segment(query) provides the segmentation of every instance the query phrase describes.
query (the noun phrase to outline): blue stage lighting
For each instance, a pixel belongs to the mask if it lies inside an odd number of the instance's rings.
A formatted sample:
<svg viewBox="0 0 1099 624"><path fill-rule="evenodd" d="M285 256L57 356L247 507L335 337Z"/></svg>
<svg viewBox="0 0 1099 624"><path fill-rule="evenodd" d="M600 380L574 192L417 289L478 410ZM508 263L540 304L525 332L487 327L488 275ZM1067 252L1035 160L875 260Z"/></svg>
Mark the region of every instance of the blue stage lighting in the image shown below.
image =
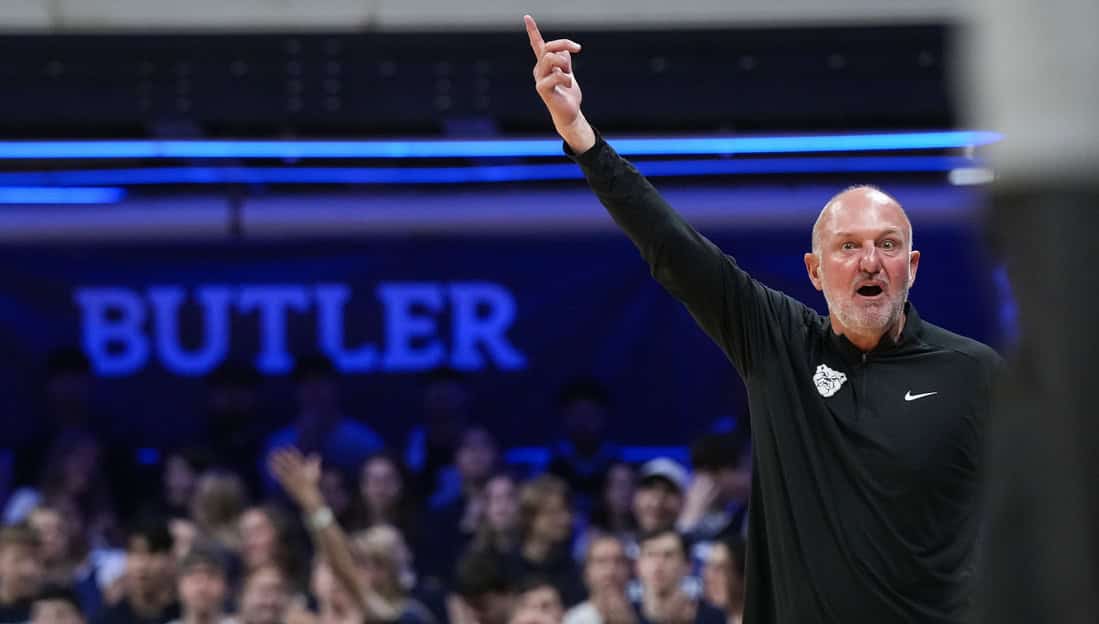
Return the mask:
<svg viewBox="0 0 1099 624"><path fill-rule="evenodd" d="M0 159L229 159L252 158L283 159L380 159L549 157L562 155L560 140L545 139L409 140L122 140L58 141L0 141ZM937 131L921 132L773 136L617 138L611 142L625 156L771 154L783 154L954 149L986 145L1001 140L1000 134L984 131Z"/></svg>
<svg viewBox="0 0 1099 624"><path fill-rule="evenodd" d="M47 204L51 205L72 204L108 204L120 202L126 195L126 191L121 188L107 188L24 186L0 186L0 204Z"/></svg>
<svg viewBox="0 0 1099 624"><path fill-rule="evenodd" d="M150 185L273 184L465 184L568 180L582 180L582 173L575 164L565 163L490 165L459 167L219 167L214 166L133 168L0 173L0 185L37 186L125 186ZM961 167L973 167L978 161L958 156L848 156L821 158L803 157L700 160L642 161L636 165L643 174L653 177L679 177L735 175L860 173L881 172L946 172Z"/></svg>

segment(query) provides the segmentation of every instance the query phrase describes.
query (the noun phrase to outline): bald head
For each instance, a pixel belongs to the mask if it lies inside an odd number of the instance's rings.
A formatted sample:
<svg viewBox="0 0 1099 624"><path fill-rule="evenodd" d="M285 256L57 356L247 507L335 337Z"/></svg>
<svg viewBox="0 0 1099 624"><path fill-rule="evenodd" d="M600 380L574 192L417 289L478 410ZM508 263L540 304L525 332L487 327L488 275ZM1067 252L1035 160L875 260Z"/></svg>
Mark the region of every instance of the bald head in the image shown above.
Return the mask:
<svg viewBox="0 0 1099 624"><path fill-rule="evenodd" d="M899 201L890 195L871 185L858 185L849 187L833 196L824 206L814 224L812 232L812 253L819 255L825 234L836 230L835 223L842 220L841 216L855 211L874 210L897 211L903 224L906 243L909 250L913 248L913 233L911 223Z"/></svg>

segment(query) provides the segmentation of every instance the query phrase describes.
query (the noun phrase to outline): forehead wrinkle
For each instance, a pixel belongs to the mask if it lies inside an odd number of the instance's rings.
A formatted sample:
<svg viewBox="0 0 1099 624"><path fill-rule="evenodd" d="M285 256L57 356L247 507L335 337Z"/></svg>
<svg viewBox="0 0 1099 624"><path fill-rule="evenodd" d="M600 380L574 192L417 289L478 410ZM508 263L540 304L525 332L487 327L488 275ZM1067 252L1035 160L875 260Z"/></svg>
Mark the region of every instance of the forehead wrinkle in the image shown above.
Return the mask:
<svg viewBox="0 0 1099 624"><path fill-rule="evenodd" d="M876 233L875 238L892 234L899 234L903 233L903 228L892 226L890 226ZM858 233L851 231L836 231L831 234L836 237L845 238L856 237Z"/></svg>
<svg viewBox="0 0 1099 624"><path fill-rule="evenodd" d="M891 230L904 234L908 247L912 250L914 235L912 226L904 207L894 197L875 187L867 185L857 185L848 188L834 195L823 207L814 223L812 231L812 253L819 253L825 224L834 214L833 207L843 203L844 199L857 193L862 193L870 196L870 200L873 205L882 205L893 204L898 210L901 220L901 227L890 227ZM849 231L841 233L850 235Z"/></svg>

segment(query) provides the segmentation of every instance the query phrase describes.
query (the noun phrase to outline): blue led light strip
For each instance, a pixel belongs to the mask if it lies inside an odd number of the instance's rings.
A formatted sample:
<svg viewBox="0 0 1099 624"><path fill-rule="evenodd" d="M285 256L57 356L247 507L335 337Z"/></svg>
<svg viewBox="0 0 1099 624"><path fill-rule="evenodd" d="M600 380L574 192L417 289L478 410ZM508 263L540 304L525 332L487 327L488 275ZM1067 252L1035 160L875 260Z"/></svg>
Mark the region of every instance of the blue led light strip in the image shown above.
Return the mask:
<svg viewBox="0 0 1099 624"><path fill-rule="evenodd" d="M574 163L558 163L518 165L488 165L465 167L368 168L364 167L168 167L0 173L0 185L37 186L123 186L146 185L272 184L455 184L542 181L582 179L582 173ZM679 177L725 175L899 172L936 172L980 165L978 161L962 157L942 156L873 156L875 157L782 158L684 161L645 161L636 164L643 174L654 177Z"/></svg>
<svg viewBox="0 0 1099 624"><path fill-rule="evenodd" d="M190 158L211 159L244 158L309 159L373 158L378 159L525 157L558 156L562 154L560 141L552 139L485 139L481 140L411 140L325 141L185 140L34 141L0 141L0 159L175 159ZM1002 140L1000 134L984 131L939 131L931 132L782 136L620 138L612 141L618 151L626 156L677 155L779 154L948 149L987 145Z"/></svg>
<svg viewBox="0 0 1099 624"><path fill-rule="evenodd" d="M68 204L108 204L120 202L126 195L125 189L117 188L46 187L38 186L0 186L0 204L18 204L22 205L41 204L55 205Z"/></svg>

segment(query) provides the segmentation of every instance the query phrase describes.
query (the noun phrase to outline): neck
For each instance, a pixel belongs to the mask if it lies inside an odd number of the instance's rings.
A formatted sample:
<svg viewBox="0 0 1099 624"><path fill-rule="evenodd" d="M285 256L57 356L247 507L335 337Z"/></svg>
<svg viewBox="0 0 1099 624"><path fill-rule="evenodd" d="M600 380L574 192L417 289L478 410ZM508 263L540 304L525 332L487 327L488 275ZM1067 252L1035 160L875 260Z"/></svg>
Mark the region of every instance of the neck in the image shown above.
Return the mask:
<svg viewBox="0 0 1099 624"><path fill-rule="evenodd" d="M208 611L204 612L187 612L182 619L183 624L214 624L220 620L219 614L215 611Z"/></svg>
<svg viewBox="0 0 1099 624"><path fill-rule="evenodd" d="M863 352L869 352L877 347L883 337L889 336L894 340L898 340L905 326L906 316L902 308L902 310L897 321L883 332L862 332L840 325L838 320L833 314L830 319L834 333L842 335L857 348Z"/></svg>
<svg viewBox="0 0 1099 624"><path fill-rule="evenodd" d="M393 505L377 505L370 508L368 513L370 525L372 526L382 524L395 524L397 514Z"/></svg>
<svg viewBox="0 0 1099 624"><path fill-rule="evenodd" d="M664 622L669 620L672 614L669 613L672 600L680 590L674 586L672 588L661 591L651 591L647 587L642 594L642 606L644 614L649 621L660 622Z"/></svg>
<svg viewBox="0 0 1099 624"><path fill-rule="evenodd" d="M134 611L140 615L158 615L166 602L161 594L156 592L134 592L129 599L130 605Z"/></svg>
<svg viewBox="0 0 1099 624"><path fill-rule="evenodd" d="M533 537L531 537L522 544L522 556L529 561L540 563L547 559L552 549L552 543Z"/></svg>

